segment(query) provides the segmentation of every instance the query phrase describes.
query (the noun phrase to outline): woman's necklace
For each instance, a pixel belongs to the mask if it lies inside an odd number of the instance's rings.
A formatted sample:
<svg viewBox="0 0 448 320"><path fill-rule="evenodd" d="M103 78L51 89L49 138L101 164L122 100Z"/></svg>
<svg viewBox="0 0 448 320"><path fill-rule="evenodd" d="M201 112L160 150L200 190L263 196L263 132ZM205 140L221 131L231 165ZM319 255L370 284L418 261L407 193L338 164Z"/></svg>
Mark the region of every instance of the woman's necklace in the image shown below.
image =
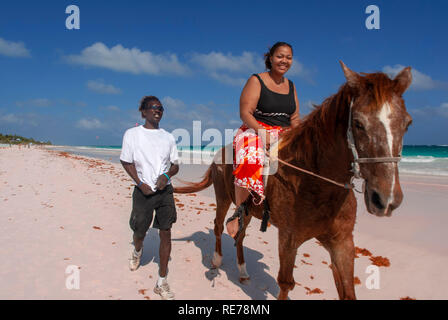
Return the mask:
<svg viewBox="0 0 448 320"><path fill-rule="evenodd" d="M282 75L282 78L278 81L275 80L270 71L269 74L270 78L274 81L275 84L279 85L283 83L284 82L284 78Z"/></svg>

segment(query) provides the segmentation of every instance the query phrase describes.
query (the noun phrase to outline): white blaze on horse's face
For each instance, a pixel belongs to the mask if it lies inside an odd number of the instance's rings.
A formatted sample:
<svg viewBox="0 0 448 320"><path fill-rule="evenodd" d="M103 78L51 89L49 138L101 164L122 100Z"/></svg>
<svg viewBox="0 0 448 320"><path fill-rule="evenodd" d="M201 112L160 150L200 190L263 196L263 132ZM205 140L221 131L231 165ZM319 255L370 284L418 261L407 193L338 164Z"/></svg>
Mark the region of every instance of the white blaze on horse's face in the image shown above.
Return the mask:
<svg viewBox="0 0 448 320"><path fill-rule="evenodd" d="M386 149L389 153L384 156L389 157L394 157L399 155L394 155L394 138L391 127L392 123L391 118L392 108L389 102L385 102L378 113L378 118L382 124L384 128L386 139ZM388 172L387 176L392 180L388 184L390 187L390 191L386 192L383 205L385 206L384 213L389 214L393 211L389 209L391 205L398 206L394 201L394 193L397 192L401 193L401 189L396 191L395 190L395 177L398 176L398 165L394 161L389 163L383 163L387 168L384 170ZM400 194L398 198L402 198L402 194Z"/></svg>
<svg viewBox="0 0 448 320"><path fill-rule="evenodd" d="M389 151L388 157L394 157L393 148L393 141L394 141L392 133L391 122L391 114L392 112L390 104L387 102L383 104L383 105L378 115L379 120L383 124L386 135L387 146ZM390 189L389 197L385 201L384 206L385 204L385 212L389 212L389 206L393 203L394 199L395 180L395 176L398 169L398 165L394 162L390 162L392 163L387 163L388 169L391 171L389 176L393 179L390 185Z"/></svg>

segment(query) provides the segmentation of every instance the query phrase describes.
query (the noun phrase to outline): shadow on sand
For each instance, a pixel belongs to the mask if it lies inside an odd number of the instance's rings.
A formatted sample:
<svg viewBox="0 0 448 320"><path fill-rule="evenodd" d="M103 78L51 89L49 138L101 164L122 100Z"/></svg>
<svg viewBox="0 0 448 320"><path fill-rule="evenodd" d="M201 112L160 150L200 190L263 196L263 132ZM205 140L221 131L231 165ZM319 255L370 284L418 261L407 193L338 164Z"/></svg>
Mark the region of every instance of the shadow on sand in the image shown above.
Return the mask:
<svg viewBox="0 0 448 320"><path fill-rule="evenodd" d="M226 234L222 234L223 263L219 269L212 268L211 260L213 255L215 242L215 236L212 229L208 229L208 233L200 231L195 233L188 237L173 239L171 241L191 241L201 250L202 258L202 264L208 269L205 273L205 277L211 282L211 286L215 287L215 279L221 277L221 271L225 273L228 280L236 285L253 300L266 300L269 293L275 298L278 296L279 290L276 280L264 270L269 270L269 266L260 261L265 256L257 251L244 246L244 253L247 270L251 279L249 284L241 284L239 281L239 272L237 267L236 252L234 245L234 240Z"/></svg>
<svg viewBox="0 0 448 320"><path fill-rule="evenodd" d="M153 262L159 265L160 263L159 250L160 242L159 233L158 229L150 228L149 229L145 237L143 246L144 248L143 253L141 259L141 266L144 266L152 262Z"/></svg>

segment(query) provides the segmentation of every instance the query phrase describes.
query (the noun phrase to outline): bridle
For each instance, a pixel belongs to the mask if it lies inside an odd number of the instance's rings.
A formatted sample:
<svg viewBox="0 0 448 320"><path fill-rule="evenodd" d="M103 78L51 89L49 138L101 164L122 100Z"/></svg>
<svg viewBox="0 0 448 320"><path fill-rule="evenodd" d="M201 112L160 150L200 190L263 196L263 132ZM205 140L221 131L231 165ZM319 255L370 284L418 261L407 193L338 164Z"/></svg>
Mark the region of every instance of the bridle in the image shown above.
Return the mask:
<svg viewBox="0 0 448 320"><path fill-rule="evenodd" d="M359 164L364 163L384 163L389 162L398 163L401 159L401 154L397 157L381 157L363 158L359 158L358 154L354 140L352 126L351 124L352 120L352 110L354 99L352 99L350 104L348 125L347 134L347 138L348 146L351 151L353 155L353 161L351 164L352 169L350 171L354 173L350 180L350 183L343 184L328 178L319 175L312 172L293 165L289 163L278 158L276 160L283 164L300 171L316 177L346 189L354 189L361 193L360 191L356 190L353 182L355 178L358 179L362 179L362 177ZM266 152L267 156L270 157L268 152Z"/></svg>
<svg viewBox="0 0 448 320"><path fill-rule="evenodd" d="M348 145L352 152L354 160L351 164L352 167L351 172L353 172L355 178L362 178L359 163L379 163L392 162L397 163L401 161L401 154L397 157L385 157L363 158L359 158L357 150L354 141L353 133L352 128L352 108L354 99L352 99L350 104L349 117L347 133L347 139Z"/></svg>

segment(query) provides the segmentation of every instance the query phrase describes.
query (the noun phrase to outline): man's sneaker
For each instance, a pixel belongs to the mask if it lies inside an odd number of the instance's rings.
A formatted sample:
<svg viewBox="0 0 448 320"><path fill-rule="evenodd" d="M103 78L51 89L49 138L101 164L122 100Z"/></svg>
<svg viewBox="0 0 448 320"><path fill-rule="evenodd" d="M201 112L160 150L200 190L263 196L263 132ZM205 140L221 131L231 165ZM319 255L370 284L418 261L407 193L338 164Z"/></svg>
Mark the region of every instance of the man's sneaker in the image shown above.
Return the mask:
<svg viewBox="0 0 448 320"><path fill-rule="evenodd" d="M131 256L129 263L129 267L131 271L133 271L137 270L140 265L141 255L142 257L143 248L141 248L140 252L136 252L135 247L132 251Z"/></svg>
<svg viewBox="0 0 448 320"><path fill-rule="evenodd" d="M161 284L163 285L159 286L155 285L157 286L153 289L155 293L160 295L163 301L164 300L174 300L174 293L171 291L169 286L166 280Z"/></svg>

